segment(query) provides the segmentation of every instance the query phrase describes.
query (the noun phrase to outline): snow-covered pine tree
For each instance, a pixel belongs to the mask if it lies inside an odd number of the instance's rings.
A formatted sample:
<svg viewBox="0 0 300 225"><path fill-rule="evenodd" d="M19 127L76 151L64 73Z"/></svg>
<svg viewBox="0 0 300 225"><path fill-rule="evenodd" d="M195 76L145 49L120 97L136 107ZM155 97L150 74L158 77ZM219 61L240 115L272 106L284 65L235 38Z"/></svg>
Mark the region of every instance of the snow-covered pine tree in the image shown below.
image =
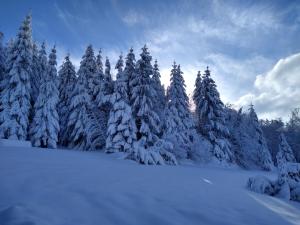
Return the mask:
<svg viewBox="0 0 300 225"><path fill-rule="evenodd" d="M38 53L38 48L36 43L33 43L32 62L32 71L30 75L31 91L31 96L32 106L34 106L34 102L35 103L39 93L39 88L41 80L39 69L40 65Z"/></svg>
<svg viewBox="0 0 300 225"><path fill-rule="evenodd" d="M191 114L189 110L189 100L185 90L185 84L182 72L179 65L178 67L174 61L173 67L171 71L170 81L170 85L168 91L168 96L166 124L166 130L164 136L164 138L174 144L173 152L176 157L180 159L187 158L193 138L192 134L193 134L194 125Z"/></svg>
<svg viewBox="0 0 300 225"><path fill-rule="evenodd" d="M36 101L34 105L34 114L33 123L31 127L31 139L33 146L40 147L51 148L55 148L57 147L59 127L59 117L57 111L57 104L59 100L59 93L57 87L56 64L56 52L54 47L51 52L49 56L48 68L48 72L45 77L41 77L41 84L39 88L39 94Z"/></svg>
<svg viewBox="0 0 300 225"><path fill-rule="evenodd" d="M27 137L27 132L29 123L30 103L30 95L31 91L30 82L30 78L32 62L32 44L31 17L29 14L26 18L20 28L13 45L9 51L7 67L7 74L5 80L5 86L1 96L1 101L5 110L1 110L0 121L1 119L0 132L0 136L5 138L12 139L25 140Z"/></svg>
<svg viewBox="0 0 300 225"><path fill-rule="evenodd" d="M107 133L106 146L106 152L110 153L115 152L125 152L129 153L133 152L134 143L136 140L136 127L135 122L132 116L131 108L128 103L128 97L126 91L126 86L127 86L126 82L123 78L122 67L123 66L121 62L119 62L116 67L119 72L117 77L118 77L115 83L114 93L111 95L110 99L112 106L109 116Z"/></svg>
<svg viewBox="0 0 300 225"><path fill-rule="evenodd" d="M214 81L211 77L208 66L202 79L202 92L203 94L202 101L198 102L197 105L198 109L197 110L198 113L197 117L201 120L201 125L200 130L203 135L209 139L213 146L212 154L218 161L223 162L234 162L234 156L231 151L230 146L228 139L229 133L228 129L225 124L225 116L224 105L220 98L219 91L218 93L217 87Z"/></svg>
<svg viewBox="0 0 300 225"><path fill-rule="evenodd" d="M90 104L90 97L87 92L86 85L86 80L83 73L81 73L77 80L71 95L70 108L70 113L68 119L67 125L68 141L68 147L83 150L87 150L91 149L90 129L92 125L91 120L89 116Z"/></svg>
<svg viewBox="0 0 300 225"><path fill-rule="evenodd" d="M104 79L103 66L102 60L101 49L100 49L96 59L96 73L94 78L93 91L93 95L92 97L93 101L97 106L98 104L97 99L96 101L97 96L101 90L103 83Z"/></svg>
<svg viewBox="0 0 300 225"><path fill-rule="evenodd" d="M5 63L6 57L6 50L3 44L3 34L4 33L0 32L0 94L2 90L1 83L3 80L4 79L6 70L5 65L6 61Z"/></svg>
<svg viewBox="0 0 300 225"><path fill-rule="evenodd" d="M135 70L135 56L133 50L133 48L132 47L129 51L129 52L126 57L126 59L124 71L123 75L124 79L125 83L126 81L127 86L126 86L129 100L131 98L132 92L133 87L130 86L130 81L133 79Z"/></svg>
<svg viewBox="0 0 300 225"><path fill-rule="evenodd" d="M96 58L96 62L97 72L99 72L103 74L103 69L102 54L102 50L100 49Z"/></svg>
<svg viewBox="0 0 300 225"><path fill-rule="evenodd" d="M64 146L67 146L68 137L67 128L67 124L68 118L70 111L70 104L72 91L73 91L76 80L76 75L75 68L70 59L69 55L67 55L58 73L59 75L59 101L57 109L58 109L59 121L60 128L59 139L59 143Z"/></svg>
<svg viewBox="0 0 300 225"><path fill-rule="evenodd" d="M103 89L104 95L109 95L113 93L114 86L111 73L111 67L110 62L108 58L109 57L106 57L105 66L104 82L104 86Z"/></svg>
<svg viewBox="0 0 300 225"><path fill-rule="evenodd" d="M95 83L95 79L97 72L96 58L95 58L93 49L92 45L89 45L86 49L85 53L82 58L82 60L80 63L80 67L78 71L78 76L83 76L86 88L91 98L92 98L95 87L94 88Z"/></svg>
<svg viewBox="0 0 300 225"><path fill-rule="evenodd" d="M56 47L54 46L51 50L50 54L49 55L48 66L48 70L47 74L51 77L49 78L52 79L55 83L55 84L58 89L59 82L57 74L57 70L56 65L57 67L56 54Z"/></svg>
<svg viewBox="0 0 300 225"><path fill-rule="evenodd" d="M196 124L196 126L199 132L202 125L201 126L201 121L199 117L200 117L200 107L202 100L203 102L202 84L202 80L200 71L198 71L197 76L195 83L195 88L193 94L193 99L195 106Z"/></svg>
<svg viewBox="0 0 300 225"><path fill-rule="evenodd" d="M286 140L286 138L284 134L282 132L279 137L280 143L278 148L279 150L276 156L277 162L278 167L279 167L287 162L296 162L296 160L293 151L290 146Z"/></svg>
<svg viewBox="0 0 300 225"><path fill-rule="evenodd" d="M138 143L136 147L132 153L129 157L130 158L144 164L158 164L163 161L159 153L155 152L152 147L158 139L157 135L159 130L159 123L160 121L158 116L154 110L153 99L154 94L154 90L151 85L151 77L153 73L151 62L152 58L150 55L146 46L142 48L141 58L137 61L135 72L131 81L130 79L130 85L132 88L132 93L130 101L132 106L133 115L137 129L137 133L136 135Z"/></svg>
<svg viewBox="0 0 300 225"><path fill-rule="evenodd" d="M155 110L159 116L159 117L163 123L164 119L164 110L166 106L166 100L165 91L163 85L162 85L160 80L161 76L159 70L157 62L157 60L156 59L153 67L152 84L155 91L154 94Z"/></svg>
<svg viewBox="0 0 300 225"><path fill-rule="evenodd" d="M269 152L266 141L263 134L257 115L254 109L254 107L251 103L249 110L247 127L244 128L248 130L249 131L247 131L253 139L252 138L252 142L257 142L255 143L254 144L257 157L257 161L256 164L260 166L262 168L266 170L272 170L273 166L273 163L270 152Z"/></svg>
<svg viewBox="0 0 300 225"><path fill-rule="evenodd" d="M116 79L118 79L122 76L124 75L122 75L124 63L122 53L119 57L119 58L116 64L115 69L117 69L118 73L117 74Z"/></svg>

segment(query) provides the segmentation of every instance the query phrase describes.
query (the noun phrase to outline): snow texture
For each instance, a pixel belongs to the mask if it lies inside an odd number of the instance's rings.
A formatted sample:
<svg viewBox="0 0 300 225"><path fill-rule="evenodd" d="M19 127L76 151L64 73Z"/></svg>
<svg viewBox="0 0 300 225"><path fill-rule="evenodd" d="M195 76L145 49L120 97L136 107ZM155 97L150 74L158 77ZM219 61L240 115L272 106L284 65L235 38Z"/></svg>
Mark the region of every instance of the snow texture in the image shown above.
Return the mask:
<svg viewBox="0 0 300 225"><path fill-rule="evenodd" d="M31 149L0 147L0 225L30 224L47 225L78 224L90 225L101 224L110 225L114 224L133 225L180 225L184 224L195 225L256 225L281 225L300 224L300 207L299 203L250 192L245 187L245 180L256 173L271 179L275 178L271 172L247 171L239 169L228 169L194 165L149 167L139 165L131 161L116 159L121 157L117 154L109 155L97 152L84 152L68 150L59 150L47 151L37 148Z"/></svg>

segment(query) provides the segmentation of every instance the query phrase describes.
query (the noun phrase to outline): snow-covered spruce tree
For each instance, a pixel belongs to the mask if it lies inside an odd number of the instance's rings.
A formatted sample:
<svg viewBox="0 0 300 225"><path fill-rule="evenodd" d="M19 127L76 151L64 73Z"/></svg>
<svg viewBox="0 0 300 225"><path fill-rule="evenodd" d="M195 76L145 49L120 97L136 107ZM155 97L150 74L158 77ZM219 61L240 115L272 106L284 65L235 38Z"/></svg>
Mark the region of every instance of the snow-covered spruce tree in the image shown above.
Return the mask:
<svg viewBox="0 0 300 225"><path fill-rule="evenodd" d="M279 150L276 156L277 162L278 167L279 167L287 162L296 162L296 160L293 152L290 146L286 140L286 138L284 134L282 132L279 137L280 143L278 148Z"/></svg>
<svg viewBox="0 0 300 225"><path fill-rule="evenodd" d="M33 146L39 147L52 148L56 148L58 140L59 124L59 117L57 111L57 104L59 100L59 93L57 87L56 64L56 52L54 47L50 55L49 54L48 72L45 76L41 78L41 84L39 88L39 94L36 101L34 105L34 116L30 134L31 134L31 139Z"/></svg>
<svg viewBox="0 0 300 225"><path fill-rule="evenodd" d="M57 109L58 109L59 121L60 128L59 137L59 143L64 146L67 146L68 137L67 128L67 122L70 111L71 94L72 94L76 80L76 75L75 68L70 59L69 55L67 55L58 73L59 75L59 101Z"/></svg>
<svg viewBox="0 0 300 225"><path fill-rule="evenodd" d="M151 89L151 76L153 72L151 62L152 58L150 55L146 46L143 46L141 56L136 65L136 69L132 80L130 80L130 85L133 89L132 90L132 95L130 100L132 106L133 114L135 118L138 131L137 136L138 140L144 139L144 144L146 148L154 144L156 140L158 131L159 119L157 115L153 109L154 109L153 103L154 89Z"/></svg>
<svg viewBox="0 0 300 225"><path fill-rule="evenodd" d="M32 62L32 47L31 16L27 16L20 28L17 36L12 47L9 51L7 67L7 72L4 90L2 91L1 98L1 102L6 109L1 112L0 118L1 122L0 129L0 136L5 138L12 139L25 140L27 136L29 122L30 104L30 95L31 91L30 82L30 78Z"/></svg>
<svg viewBox="0 0 300 225"><path fill-rule="evenodd" d="M162 122L164 121L164 110L166 106L166 100L165 91L163 85L162 85L160 80L161 76L159 70L157 62L157 60L156 59L153 67L152 84L152 85L155 91L154 94L154 100L153 100L155 103L155 110L159 116Z"/></svg>
<svg viewBox="0 0 300 225"><path fill-rule="evenodd" d="M117 69L118 72L116 78L117 80L121 78L123 70L124 63L122 53L119 57L119 58L116 64L115 69ZM122 78L123 80L123 77Z"/></svg>
<svg viewBox="0 0 300 225"><path fill-rule="evenodd" d="M124 71L123 75L124 79L125 83L126 81L127 86L126 86L129 100L131 98L132 92L133 87L130 86L130 81L133 79L135 71L135 56L133 50L133 48L132 47L129 51L129 52L126 57L126 59Z"/></svg>
<svg viewBox="0 0 300 225"><path fill-rule="evenodd" d="M197 106L197 117L201 121L201 125L200 130L203 135L209 139L213 146L212 154L218 161L223 162L234 162L234 156L231 151L230 146L228 139L229 133L228 129L225 124L225 116L224 105L221 100L217 87L214 81L211 77L208 66L202 79L202 94L203 96L201 101L195 103Z"/></svg>
<svg viewBox="0 0 300 225"><path fill-rule="evenodd" d="M111 95L110 99L112 106L109 116L107 133L106 146L106 153L119 152L125 152L130 153L133 151L134 143L136 140L136 127L135 122L132 116L131 108L128 103L128 97L126 91L126 83L122 75L122 64L118 63L116 67L119 71L119 75L115 83L114 93Z"/></svg>
<svg viewBox="0 0 300 225"><path fill-rule="evenodd" d="M109 95L113 93L114 86L111 73L111 67L110 62L108 58L109 57L106 57L105 66L104 83L103 91L105 95Z"/></svg>
<svg viewBox="0 0 300 225"><path fill-rule="evenodd" d="M103 83L104 79L103 66L102 60L101 49L100 49L96 59L96 73L93 82L93 94L92 98L94 103L97 105L98 105L97 99L96 101L97 96L101 90Z"/></svg>
<svg viewBox="0 0 300 225"><path fill-rule="evenodd" d="M54 46L51 50L50 55L49 53L48 67L48 71L47 73L50 77L55 83L55 84L58 89L59 82L57 74L57 70L56 65L57 67L56 54L56 47Z"/></svg>
<svg viewBox="0 0 300 225"><path fill-rule="evenodd" d="M200 71L198 71L197 76L195 83L195 88L193 94L193 99L195 106L196 124L197 129L199 132L202 125L201 124L200 112L200 107L202 100L203 102L202 84L202 80Z"/></svg>
<svg viewBox="0 0 300 225"><path fill-rule="evenodd" d="M36 101L37 97L39 93L39 88L41 80L39 69L40 65L38 53L38 48L36 43L33 43L32 62L32 71L30 75L31 91L31 95L32 107Z"/></svg>
<svg viewBox="0 0 300 225"><path fill-rule="evenodd" d="M92 45L89 45L86 50L84 56L83 54L82 60L80 63L80 67L78 71L78 76L83 76L86 88L88 92L88 93L91 97L93 96L95 81L95 77L97 73L97 71L96 58L95 58L93 49Z"/></svg>
<svg viewBox="0 0 300 225"><path fill-rule="evenodd" d="M101 72L103 75L103 66L102 57L101 53L102 55L102 50L100 49L96 58L96 62L97 72Z"/></svg>
<svg viewBox="0 0 300 225"><path fill-rule="evenodd" d="M153 72L151 62L152 57L150 55L146 46L145 45L142 49L141 57L136 64L136 68L131 81L130 82L130 87L132 87L132 93L130 100L132 107L133 115L137 129L136 138L137 136L137 142L128 158L132 159L139 162L143 164L164 164L164 160L168 161L173 164L176 164L176 160L175 160L173 155L163 150L169 147L165 147L166 143L158 140L159 123L160 121L158 116L154 110L153 102L154 90L151 84L151 76Z"/></svg>
<svg viewBox="0 0 300 225"><path fill-rule="evenodd" d="M0 94L2 90L1 83L3 80L5 76L6 70L6 65L5 67L6 61L6 50L3 44L3 34L4 33L0 32Z"/></svg>
<svg viewBox="0 0 300 225"><path fill-rule="evenodd" d="M179 65L178 67L174 61L173 67L171 71L170 81L170 85L168 91L168 98L166 116L166 130L164 134L164 138L174 144L173 153L180 159L187 158L191 145L193 138L192 134L194 127L194 125L191 114L189 110L189 100L185 90L185 84L184 79Z"/></svg>
<svg viewBox="0 0 300 225"><path fill-rule="evenodd" d="M249 109L248 120L247 124L244 128L246 132L250 135L251 141L253 144L252 148L255 152L254 153L257 157L257 162L255 162L256 164L265 170L272 170L273 166L273 163L270 152L269 152L266 141L263 134L257 115L252 104L251 104Z"/></svg>
<svg viewBox="0 0 300 225"><path fill-rule="evenodd" d="M89 116L90 104L90 97L87 92L84 74L81 74L78 78L75 85L71 95L70 108L70 113L68 117L67 127L68 141L68 147L83 150L90 150L92 146L90 136L91 120Z"/></svg>

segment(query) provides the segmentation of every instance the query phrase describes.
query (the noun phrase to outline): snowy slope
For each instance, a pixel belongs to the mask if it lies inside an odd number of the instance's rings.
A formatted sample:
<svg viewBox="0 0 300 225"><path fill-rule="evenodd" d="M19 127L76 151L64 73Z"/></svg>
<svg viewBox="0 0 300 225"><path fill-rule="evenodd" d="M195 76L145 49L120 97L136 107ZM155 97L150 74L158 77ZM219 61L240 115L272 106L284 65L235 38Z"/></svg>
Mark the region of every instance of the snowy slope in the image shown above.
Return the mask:
<svg viewBox="0 0 300 225"><path fill-rule="evenodd" d="M270 176L274 178L274 174L255 171L247 171L235 169L208 168L203 166L142 166L130 161L117 159L116 156L93 152L85 152L62 150L46 150L34 148L1 147L0 152L0 225L29 224L44 225L96 225L100 224L107 225L111 224L132 225L158 225L179 224L196 225L207 224L225 225L258 224L300 224L300 204L254 193L245 189L246 182L249 176L260 174Z"/></svg>

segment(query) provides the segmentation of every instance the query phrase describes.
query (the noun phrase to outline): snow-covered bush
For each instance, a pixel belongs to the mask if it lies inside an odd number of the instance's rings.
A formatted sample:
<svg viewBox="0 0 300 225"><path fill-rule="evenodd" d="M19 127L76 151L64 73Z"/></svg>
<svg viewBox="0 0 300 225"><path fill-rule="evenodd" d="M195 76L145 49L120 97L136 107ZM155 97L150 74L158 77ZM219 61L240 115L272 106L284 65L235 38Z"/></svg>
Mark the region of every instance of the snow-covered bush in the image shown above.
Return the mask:
<svg viewBox="0 0 300 225"><path fill-rule="evenodd" d="M279 167L278 174L278 180L274 181L275 182L271 181L267 178L262 176L252 177L248 179L247 187L251 190L255 192L269 195L274 196L288 200L300 201L300 163L288 163L286 162Z"/></svg>
<svg viewBox="0 0 300 225"><path fill-rule="evenodd" d="M196 162L207 163L211 160L211 154L213 147L213 146L207 139L200 135L198 135L194 137L193 145L192 143L191 149L189 152L189 158L194 161Z"/></svg>
<svg viewBox="0 0 300 225"><path fill-rule="evenodd" d="M148 148L143 147L145 146L144 139L140 139L139 141L134 144L132 151L127 157L127 159L131 159L136 161L142 164L149 165L163 165L168 164L173 165L177 165L177 162L175 156L169 151L173 148L172 144L163 140L156 141L156 145L155 145Z"/></svg>
<svg viewBox="0 0 300 225"><path fill-rule="evenodd" d="M252 191L263 194L274 195L275 191L275 183L271 181L267 178L263 176L257 176L255 177L250 177L247 183L247 188L251 190Z"/></svg>

